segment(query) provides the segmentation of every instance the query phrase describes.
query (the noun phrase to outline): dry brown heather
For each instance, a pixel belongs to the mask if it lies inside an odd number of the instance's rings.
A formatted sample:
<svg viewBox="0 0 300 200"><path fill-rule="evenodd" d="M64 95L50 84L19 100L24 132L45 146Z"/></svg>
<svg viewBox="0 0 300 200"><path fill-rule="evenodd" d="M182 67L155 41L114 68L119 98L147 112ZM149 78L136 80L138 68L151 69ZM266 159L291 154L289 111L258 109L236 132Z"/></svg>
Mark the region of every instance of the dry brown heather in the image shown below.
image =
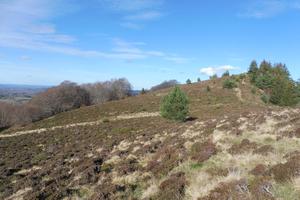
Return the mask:
<svg viewBox="0 0 300 200"><path fill-rule="evenodd" d="M86 107L60 114L48 119L22 127L11 128L0 133L0 199L156 199L243 200L263 200L268 199L293 200L300 199L300 110L296 108L267 107L261 102L259 92L254 95L247 80L240 80L239 88L235 90L222 89L222 80L218 79L195 84L181 86L190 98L191 120L184 123L169 122L158 115L159 103L162 97L168 93L169 89L159 91L97 106ZM205 91L209 84L211 91Z"/></svg>

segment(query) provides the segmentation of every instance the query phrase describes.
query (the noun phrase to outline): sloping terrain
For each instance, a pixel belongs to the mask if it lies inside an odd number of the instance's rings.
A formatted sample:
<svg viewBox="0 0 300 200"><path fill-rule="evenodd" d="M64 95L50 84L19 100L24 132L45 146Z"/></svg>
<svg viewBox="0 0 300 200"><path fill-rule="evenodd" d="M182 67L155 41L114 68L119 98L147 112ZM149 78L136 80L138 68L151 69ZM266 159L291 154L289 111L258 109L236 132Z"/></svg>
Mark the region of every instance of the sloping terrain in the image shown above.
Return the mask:
<svg viewBox="0 0 300 200"><path fill-rule="evenodd" d="M278 199L300 199L300 120L299 109L271 107L264 105L260 99L259 90L255 93L247 80L241 80L237 89L229 90L222 87L222 78L195 84L181 86L190 99L190 119L184 123L171 122L160 117L158 114L160 99L168 93L169 89L159 91L97 106L86 107L60 114L48 119L22 127L11 128L0 133L0 199L195 199L203 200ZM207 91L207 85L212 89Z"/></svg>

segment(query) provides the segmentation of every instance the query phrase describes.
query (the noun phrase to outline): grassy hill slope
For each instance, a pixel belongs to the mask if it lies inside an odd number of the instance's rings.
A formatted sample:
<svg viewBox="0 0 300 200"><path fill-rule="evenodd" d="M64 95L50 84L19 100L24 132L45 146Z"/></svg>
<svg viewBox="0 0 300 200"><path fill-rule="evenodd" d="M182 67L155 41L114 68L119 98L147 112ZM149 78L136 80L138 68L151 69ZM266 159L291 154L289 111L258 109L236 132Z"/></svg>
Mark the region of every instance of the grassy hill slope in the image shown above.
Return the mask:
<svg viewBox="0 0 300 200"><path fill-rule="evenodd" d="M51 118L22 127L11 128L0 133L0 199L107 199L199 199L203 200L226 199L295 199L300 196L300 181L298 177L300 169L300 153L296 150L300 149L300 118L298 109L282 108L267 106L261 101L259 91L254 92L247 78L240 80L237 89L223 89L223 79L219 79L181 86L190 99L190 120L184 123L171 122L161 118L158 113L160 100L171 90L167 89L101 105L82 108L57 115ZM212 89L207 91L207 85Z"/></svg>

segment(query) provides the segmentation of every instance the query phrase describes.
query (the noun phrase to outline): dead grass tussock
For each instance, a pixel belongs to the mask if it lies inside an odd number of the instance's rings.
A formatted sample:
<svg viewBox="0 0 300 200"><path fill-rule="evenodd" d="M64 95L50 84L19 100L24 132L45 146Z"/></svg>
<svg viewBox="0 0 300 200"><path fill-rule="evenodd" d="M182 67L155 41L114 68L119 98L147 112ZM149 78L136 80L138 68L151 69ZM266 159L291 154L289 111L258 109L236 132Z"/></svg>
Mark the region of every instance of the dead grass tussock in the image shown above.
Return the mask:
<svg viewBox="0 0 300 200"><path fill-rule="evenodd" d="M151 117L155 117L159 116L159 112L152 112L154 113L146 112L139 112L141 113L126 114L120 115L115 118L118 120L131 119L136 118Z"/></svg>
<svg viewBox="0 0 300 200"><path fill-rule="evenodd" d="M144 190L142 194L141 199L146 199L150 198L154 196L159 192L159 188L160 182L159 182L155 180L151 180L148 187Z"/></svg>
<svg viewBox="0 0 300 200"><path fill-rule="evenodd" d="M25 188L21 190L18 191L11 196L6 199L7 200L23 200L23 197L24 195L32 190L32 188L28 187L26 188Z"/></svg>
<svg viewBox="0 0 300 200"><path fill-rule="evenodd" d="M121 160L120 156L116 155L113 156L109 159L104 162L104 164L110 165L109 164L115 165L118 164Z"/></svg>
<svg viewBox="0 0 300 200"><path fill-rule="evenodd" d="M122 176L120 176L115 172L113 172L113 177L112 182L113 184L122 185L133 185L137 183L139 179L140 176L141 178L141 173L139 172L134 172L134 173Z"/></svg>
<svg viewBox="0 0 300 200"><path fill-rule="evenodd" d="M29 169L25 169L21 170L16 173L18 175L24 175L29 173L33 171L36 171L42 169L42 167L38 166L33 166L33 167Z"/></svg>

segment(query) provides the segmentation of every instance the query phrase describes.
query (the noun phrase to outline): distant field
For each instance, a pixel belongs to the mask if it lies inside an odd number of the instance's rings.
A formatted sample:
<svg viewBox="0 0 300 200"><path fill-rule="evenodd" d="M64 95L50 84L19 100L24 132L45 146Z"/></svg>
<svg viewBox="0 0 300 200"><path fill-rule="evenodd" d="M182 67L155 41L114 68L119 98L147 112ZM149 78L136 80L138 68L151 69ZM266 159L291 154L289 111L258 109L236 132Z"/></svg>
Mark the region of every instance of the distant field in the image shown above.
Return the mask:
<svg viewBox="0 0 300 200"><path fill-rule="evenodd" d="M45 90L50 87L46 86L42 86L28 85L5 84L0 84L0 102L17 103L25 103L29 101L33 96Z"/></svg>

